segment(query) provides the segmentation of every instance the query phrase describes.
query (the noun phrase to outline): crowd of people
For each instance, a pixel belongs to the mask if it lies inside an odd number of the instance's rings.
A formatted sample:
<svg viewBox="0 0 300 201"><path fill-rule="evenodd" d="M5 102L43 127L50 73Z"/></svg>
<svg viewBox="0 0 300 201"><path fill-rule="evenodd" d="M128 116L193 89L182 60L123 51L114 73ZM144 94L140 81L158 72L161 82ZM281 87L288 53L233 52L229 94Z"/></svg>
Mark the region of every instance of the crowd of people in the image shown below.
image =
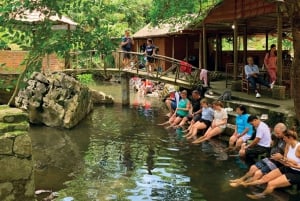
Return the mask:
<svg viewBox="0 0 300 201"><path fill-rule="evenodd" d="M247 109L244 105L240 105L235 108L235 125L234 130L229 139L227 151L235 154L249 166L249 170L242 177L235 179L229 181L229 185L234 188L242 186L245 187L256 185L267 184L264 192L253 194L247 194L248 198L255 199L262 198L271 193L277 188L286 187L295 184L300 185L300 145L297 134L294 130L288 129L286 125L280 122L275 125L273 129L262 119L248 113ZM228 115L222 101L216 100L211 103L205 98L201 96L201 92L197 90L192 91L190 98L187 90L178 91L173 87L169 87L167 96L163 98L165 104L168 111L166 115L168 120L158 125L164 126L168 129L174 128L175 129L181 128L185 135L186 140L192 144L199 144L209 140L214 137L223 134L227 126ZM257 83L265 86L271 89L276 81L276 62L277 58L275 45L271 45L270 51L265 55L264 62L264 67L269 75L269 80L262 79L258 66L254 64L253 57L247 57L247 63L244 67L245 76L258 99L261 95ZM147 79L134 78L132 84L135 90L143 96L151 94L164 86L159 83L155 83ZM143 50L145 55L147 72L150 73L154 70L155 64L153 56L156 52L156 48L151 39L148 39ZM180 72L183 77L191 74L192 68L185 57L180 63ZM126 31L125 36L122 40L122 47L124 51L129 51L134 43ZM201 68L200 78L203 82L204 87L208 87L207 74L207 70ZM129 57L125 54L124 60L125 64Z"/></svg>
<svg viewBox="0 0 300 201"><path fill-rule="evenodd" d="M243 176L229 181L229 185L233 187L237 187L241 186L246 187L254 185L268 184L262 193L250 194L246 195L252 199L260 199L271 193L277 188L285 187L300 183L300 143L297 139L297 133L292 129L288 129L284 123L278 122L272 130L269 125L255 115L248 114L245 105L238 105L235 110L235 125L234 130L229 140L227 152L234 152L250 167L247 173ZM224 107L222 101L214 101L210 104L206 98L202 98L197 90L193 91L190 98L187 97L187 91L176 92L172 87L169 92L169 97L165 98L165 103L169 109L168 119L165 123L157 124L164 126L168 129L172 128L176 129L181 127L185 133L184 138L193 144L198 144L208 140L215 136L223 134L227 124L228 116L227 111ZM177 92L179 96L179 100L175 95Z"/></svg>

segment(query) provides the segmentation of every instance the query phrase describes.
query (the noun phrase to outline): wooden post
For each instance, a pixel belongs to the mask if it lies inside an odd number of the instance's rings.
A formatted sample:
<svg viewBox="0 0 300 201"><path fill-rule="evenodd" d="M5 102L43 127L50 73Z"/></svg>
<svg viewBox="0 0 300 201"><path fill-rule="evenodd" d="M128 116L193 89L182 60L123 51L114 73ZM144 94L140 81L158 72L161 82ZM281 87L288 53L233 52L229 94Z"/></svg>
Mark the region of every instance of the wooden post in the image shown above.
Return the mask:
<svg viewBox="0 0 300 201"><path fill-rule="evenodd" d="M218 58L217 62L218 60L217 68L220 66L222 65L222 35L218 34L217 41L217 46L216 50L218 53L217 52L218 56ZM215 69L217 70L219 69Z"/></svg>
<svg viewBox="0 0 300 201"><path fill-rule="evenodd" d="M282 13L280 11L280 6L278 2L277 7L277 30L278 34L277 39L277 81L279 85L282 85Z"/></svg>
<svg viewBox="0 0 300 201"><path fill-rule="evenodd" d="M176 57L175 56L175 46L174 48L175 44L175 37L173 34L172 39L172 58Z"/></svg>
<svg viewBox="0 0 300 201"><path fill-rule="evenodd" d="M203 50L202 48L203 53L202 57L203 63L203 68L206 69L207 69L207 44L206 31L205 24L203 24L203 36L202 34L203 42L202 46Z"/></svg>
<svg viewBox="0 0 300 201"><path fill-rule="evenodd" d="M243 63L246 64L247 64L247 55L248 57L247 52L247 43L248 45L247 41L248 37L247 36L247 25L244 26L243 39Z"/></svg>
<svg viewBox="0 0 300 201"><path fill-rule="evenodd" d="M202 42L203 42L202 38L202 34L200 31L199 36L199 56L198 54L199 62L199 69L202 69L203 67L202 63L203 59L202 61L203 56L202 58L203 54L203 47Z"/></svg>
<svg viewBox="0 0 300 201"><path fill-rule="evenodd" d="M128 77L126 73L123 73L121 76L121 82L122 98L122 105L127 106L130 104L130 94L129 79L129 75Z"/></svg>
<svg viewBox="0 0 300 201"><path fill-rule="evenodd" d="M186 42L185 47L186 45L186 50L185 57L188 62L189 51L188 53L189 46L188 44L189 42L188 37L186 37L186 41L184 42Z"/></svg>
<svg viewBox="0 0 300 201"><path fill-rule="evenodd" d="M267 53L269 45L268 42L268 38L269 40L268 34L268 30L266 33L266 37L265 35L266 39L266 46L265 49Z"/></svg>
<svg viewBox="0 0 300 201"><path fill-rule="evenodd" d="M215 41L216 46L215 47L215 59L214 57L215 61L214 64L215 62L214 70L217 71L218 67L218 40L219 34L216 34Z"/></svg>
<svg viewBox="0 0 300 201"><path fill-rule="evenodd" d="M238 61L238 49L237 51L238 43L237 45L238 39L237 41L238 37L238 27L237 20L234 20L234 24L232 25L234 25L233 30L234 34L233 39L233 48L234 60L233 75L233 79L235 80L237 79L237 75Z"/></svg>

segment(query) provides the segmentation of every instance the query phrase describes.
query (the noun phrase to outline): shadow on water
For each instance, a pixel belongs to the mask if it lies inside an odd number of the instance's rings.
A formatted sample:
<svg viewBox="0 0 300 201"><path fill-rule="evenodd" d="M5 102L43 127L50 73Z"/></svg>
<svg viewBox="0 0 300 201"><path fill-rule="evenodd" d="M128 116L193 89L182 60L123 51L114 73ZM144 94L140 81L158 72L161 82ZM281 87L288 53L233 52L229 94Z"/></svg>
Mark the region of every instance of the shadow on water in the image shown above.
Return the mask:
<svg viewBox="0 0 300 201"><path fill-rule="evenodd" d="M206 200L211 201L248 200L245 195L253 190L241 188L234 189L228 186L228 180L242 175L245 171L236 162L236 158L229 157L223 152L226 145L217 139L195 146L184 140L182 130L167 130L156 125L166 120L164 116L165 112L161 107L153 107L153 98L139 100L128 107L123 107L119 105L96 107L89 117L72 130L63 130L41 127L32 127L30 131L33 141L33 151L37 169L36 174L36 188L59 190L59 200L68 197L72 197L77 201L133 200L131 201L148 200L184 201L189 200L202 201ZM287 196L287 198L277 200L292 200L289 195L277 193L282 197ZM267 197L266 201L274 200L274 197ZM263 190L253 188L257 191Z"/></svg>

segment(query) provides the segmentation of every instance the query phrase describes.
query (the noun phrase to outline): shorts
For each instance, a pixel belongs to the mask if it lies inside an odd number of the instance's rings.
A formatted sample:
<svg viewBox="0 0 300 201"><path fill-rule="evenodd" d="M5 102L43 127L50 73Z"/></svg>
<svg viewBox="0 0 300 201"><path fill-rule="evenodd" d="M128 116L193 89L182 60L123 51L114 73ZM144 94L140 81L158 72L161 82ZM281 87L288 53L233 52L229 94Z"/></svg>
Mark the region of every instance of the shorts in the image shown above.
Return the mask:
<svg viewBox="0 0 300 201"><path fill-rule="evenodd" d="M154 58L149 56L147 56L147 62L152 63L154 63Z"/></svg>
<svg viewBox="0 0 300 201"><path fill-rule="evenodd" d="M187 117L188 121L194 120L194 122L200 121L201 117L201 114L197 114L193 116L192 115L188 115Z"/></svg>
<svg viewBox="0 0 300 201"><path fill-rule="evenodd" d="M299 184L300 182L300 171L298 171L286 166L283 166L279 168L280 172L285 175L290 184Z"/></svg>
<svg viewBox="0 0 300 201"><path fill-rule="evenodd" d="M172 100L171 103L171 107L174 111L175 109L176 111L177 105L176 101Z"/></svg>
<svg viewBox="0 0 300 201"><path fill-rule="evenodd" d="M251 138L251 136L250 136L246 134L241 137L243 141L244 142L245 142Z"/></svg>
<svg viewBox="0 0 300 201"><path fill-rule="evenodd" d="M212 122L208 120L205 119L201 119L198 121L204 123L207 127L208 129L210 127Z"/></svg>
<svg viewBox="0 0 300 201"><path fill-rule="evenodd" d="M273 161L268 158L264 158L264 159L255 163L255 166L259 169L260 169L263 174L266 174L273 170L277 168L277 166Z"/></svg>
<svg viewBox="0 0 300 201"><path fill-rule="evenodd" d="M176 117L184 118L186 116L182 116L178 114L176 114Z"/></svg>
<svg viewBox="0 0 300 201"><path fill-rule="evenodd" d="M124 53L123 55L123 59L124 58L130 59L131 57L130 53Z"/></svg>
<svg viewBox="0 0 300 201"><path fill-rule="evenodd" d="M257 157L259 154L268 153L270 152L270 148L269 147L265 147L258 145L254 145L256 146L246 149L246 157L250 156L251 157Z"/></svg>

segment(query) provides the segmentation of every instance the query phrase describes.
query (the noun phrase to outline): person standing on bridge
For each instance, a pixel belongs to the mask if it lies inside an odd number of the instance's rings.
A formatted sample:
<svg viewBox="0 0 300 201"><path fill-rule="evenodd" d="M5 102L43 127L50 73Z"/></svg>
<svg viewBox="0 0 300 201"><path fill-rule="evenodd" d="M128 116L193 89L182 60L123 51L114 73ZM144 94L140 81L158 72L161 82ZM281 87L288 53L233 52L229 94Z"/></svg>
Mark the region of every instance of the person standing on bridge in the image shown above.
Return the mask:
<svg viewBox="0 0 300 201"><path fill-rule="evenodd" d="M146 67L147 73L151 73L155 67L155 60L153 56L154 55L156 54L157 48L153 43L152 39L147 39L147 46L146 46L144 54L146 55Z"/></svg>
<svg viewBox="0 0 300 201"><path fill-rule="evenodd" d="M127 30L126 29L124 37L122 37L121 46L122 51L126 51L125 52L123 55L123 67L126 68L129 64L130 59L131 57L129 52L132 51L132 48L134 44L134 42L133 38L130 37L130 32L131 31Z"/></svg>

